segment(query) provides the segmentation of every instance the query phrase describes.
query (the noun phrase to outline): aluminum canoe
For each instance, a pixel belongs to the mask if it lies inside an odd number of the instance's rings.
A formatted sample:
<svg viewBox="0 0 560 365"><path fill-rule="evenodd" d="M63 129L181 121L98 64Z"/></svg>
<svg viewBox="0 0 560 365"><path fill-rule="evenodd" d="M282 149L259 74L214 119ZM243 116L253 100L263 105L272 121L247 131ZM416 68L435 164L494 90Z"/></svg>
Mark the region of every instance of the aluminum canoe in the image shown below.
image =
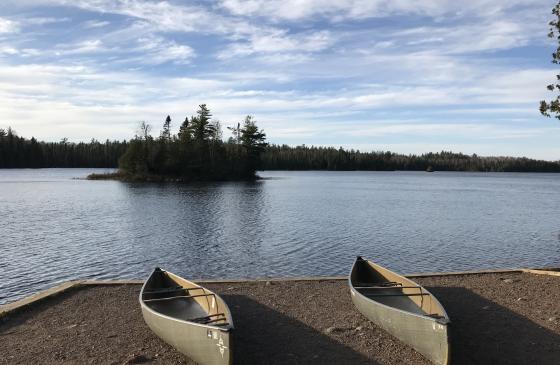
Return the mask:
<svg viewBox="0 0 560 365"><path fill-rule="evenodd" d="M143 316L146 323L155 334L180 352L201 365L228 365L233 363L232 348L232 331L234 327L229 309L223 299L211 291L194 283L162 269L156 268L143 285L139 298Z"/></svg>
<svg viewBox="0 0 560 365"><path fill-rule="evenodd" d="M417 283L368 260L358 257L355 262L350 273L349 282L352 300L358 311L370 320L406 344L410 346L437 365L448 365L450 361L449 328L450 320L442 305L430 292Z"/></svg>

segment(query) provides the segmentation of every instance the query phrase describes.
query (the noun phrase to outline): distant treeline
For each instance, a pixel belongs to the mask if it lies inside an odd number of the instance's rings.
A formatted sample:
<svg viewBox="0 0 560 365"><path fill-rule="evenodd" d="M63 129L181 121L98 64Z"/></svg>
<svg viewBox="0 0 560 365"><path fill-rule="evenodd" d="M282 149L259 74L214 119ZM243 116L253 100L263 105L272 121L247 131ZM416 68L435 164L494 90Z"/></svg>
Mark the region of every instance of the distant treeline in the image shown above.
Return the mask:
<svg viewBox="0 0 560 365"><path fill-rule="evenodd" d="M0 168L52 168L56 167L63 168L83 167L88 168L101 168L116 167L119 159L124 153L129 145L127 141L109 141L101 142L93 140L87 143L72 143L64 139L59 142L40 142L34 138L28 139L19 136L10 128L0 130Z"/></svg>
<svg viewBox="0 0 560 365"><path fill-rule="evenodd" d="M407 170L428 171L432 170L443 171L469 171L492 172L560 172L560 161L554 162L524 158L502 157L483 157L450 152L429 153L420 155L406 155L387 152L363 152L352 150L345 150L341 148L304 146L291 147L286 145L269 145L262 157L262 169L267 170L333 170L350 171L355 170L378 171Z"/></svg>
<svg viewBox="0 0 560 365"><path fill-rule="evenodd" d="M228 174L250 174L253 169L272 170L368 170L372 171L415 170L503 172L560 172L560 162L554 162L524 158L502 157L485 157L448 152L430 153L419 155L406 155L387 152L363 152L330 147L272 145L266 146L263 135L249 117L250 128L244 142L242 138L245 126L238 125L231 129L233 136L226 142L221 142L221 128L218 122L207 123L206 131L195 132L195 126L200 126L195 116L183 122L179 135L171 136L167 119L161 137L155 138L149 135L150 126L143 124L146 129L129 142L123 141L107 141L103 143L93 140L88 143L71 143L65 140L58 142L39 142L33 138L27 139L18 136L10 129L0 129L0 168L82 167L97 167L116 168L121 157L121 167L132 173L143 173L180 175L186 173L197 173L206 166L210 170L203 173L213 174L217 171L224 171ZM258 144L252 151L251 162L248 158L249 144Z"/></svg>

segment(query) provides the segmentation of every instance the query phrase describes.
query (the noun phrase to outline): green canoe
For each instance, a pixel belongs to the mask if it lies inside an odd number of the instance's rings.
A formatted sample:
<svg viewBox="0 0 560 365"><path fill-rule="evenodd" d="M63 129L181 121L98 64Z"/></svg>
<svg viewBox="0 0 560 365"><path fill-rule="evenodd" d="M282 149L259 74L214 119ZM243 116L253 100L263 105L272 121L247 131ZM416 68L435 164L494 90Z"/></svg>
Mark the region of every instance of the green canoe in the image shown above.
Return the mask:
<svg viewBox="0 0 560 365"><path fill-rule="evenodd" d="M440 365L446 365L450 363L449 337L448 330L450 322L449 318L440 302L427 290L415 282L378 265L368 260L358 257L355 262L350 273L349 284L353 303L361 313L373 322L403 342L412 347L434 363Z"/></svg>
<svg viewBox="0 0 560 365"><path fill-rule="evenodd" d="M182 353L201 365L221 365L232 364L232 338L233 323L229 309L224 301L216 294L209 290L169 272L156 268L144 284L140 294L140 304L145 322L155 334Z"/></svg>

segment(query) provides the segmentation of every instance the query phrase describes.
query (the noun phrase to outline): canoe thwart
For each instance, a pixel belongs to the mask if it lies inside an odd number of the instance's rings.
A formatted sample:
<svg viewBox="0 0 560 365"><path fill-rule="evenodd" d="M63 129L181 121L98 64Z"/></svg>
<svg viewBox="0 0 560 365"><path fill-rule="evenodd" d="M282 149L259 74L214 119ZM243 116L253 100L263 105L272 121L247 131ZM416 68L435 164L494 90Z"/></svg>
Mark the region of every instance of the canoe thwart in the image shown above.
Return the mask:
<svg viewBox="0 0 560 365"><path fill-rule="evenodd" d="M217 319L212 319L205 322L197 322L195 323L206 324L211 324L215 326L222 326L229 325L229 323L228 322L218 323L214 323L217 322L222 321L225 319L223 318L215 318Z"/></svg>
<svg viewBox="0 0 560 365"><path fill-rule="evenodd" d="M225 313L216 313L218 314L214 314L206 316L189 319L189 321L200 323L210 323L207 321L216 321L225 319L223 318L219 318L213 319L213 317L225 317Z"/></svg>

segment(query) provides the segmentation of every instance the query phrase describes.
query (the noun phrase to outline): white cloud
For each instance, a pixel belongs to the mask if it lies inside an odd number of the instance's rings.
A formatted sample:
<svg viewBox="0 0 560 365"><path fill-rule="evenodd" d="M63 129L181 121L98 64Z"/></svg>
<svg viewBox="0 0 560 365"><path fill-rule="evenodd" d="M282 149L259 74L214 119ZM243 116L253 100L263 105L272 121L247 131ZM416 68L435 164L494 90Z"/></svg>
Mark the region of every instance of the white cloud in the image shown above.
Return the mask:
<svg viewBox="0 0 560 365"><path fill-rule="evenodd" d="M138 0L99 0L93 1L55 0L50 3L73 6L92 11L103 13L108 13L124 15L148 22L156 29L160 31L172 31L193 32L211 34L225 34L231 36L252 34L261 28L235 18L224 17L212 12L201 6L187 5L175 5L165 1L157 2Z"/></svg>
<svg viewBox="0 0 560 365"><path fill-rule="evenodd" d="M242 42L234 43L218 54L218 58L225 59L241 56L251 55L256 53L281 55L279 54L294 53L307 54L324 50L334 43L332 35L327 31L323 31L293 35L289 35L284 31L270 32L272 33L256 34L252 35L247 42Z"/></svg>
<svg viewBox="0 0 560 365"><path fill-rule="evenodd" d="M58 3L66 5L74 6L93 11L125 15L138 20L132 27L136 29L144 28L144 31L157 32L195 32L201 34L214 34L223 36L229 39L241 41L228 46L227 51L220 52L220 58L228 58L227 54L234 56L247 55L257 53L288 52L297 50L308 53L322 50L332 44L332 37L328 31L309 32L300 34L288 34L286 30L277 27L258 25L246 20L235 17L222 16L203 7L182 4L177 5L166 2L153 2L137 0L119 1L100 0L96 1L73 1L59 0Z"/></svg>
<svg viewBox="0 0 560 365"><path fill-rule="evenodd" d="M307 19L319 16L335 21L339 21L343 19L357 19L383 17L391 15L416 15L432 17L454 17L470 15L485 17L502 15L514 8L521 6L534 6L538 4L550 7L554 6L544 0L535 1L525 0L503 1L481 0L474 0L467 3L450 0L430 0L415 2L412 7L410 1L402 0L348 0L344 1L334 0L221 0L221 6L233 14L247 16L259 16L275 20L298 20Z"/></svg>
<svg viewBox="0 0 560 365"><path fill-rule="evenodd" d="M19 53L20 52L16 49L12 47L8 46L0 46L0 54L9 55L15 55Z"/></svg>
<svg viewBox="0 0 560 365"><path fill-rule="evenodd" d="M70 22L72 18L66 17L30 17L32 18L28 18L22 19L22 22L26 24L35 25L43 25L60 23L65 22Z"/></svg>
<svg viewBox="0 0 560 365"><path fill-rule="evenodd" d="M88 53L92 53L97 52L104 49L101 40L97 39L88 40L82 41L72 45L65 45L58 50L54 51L56 55L67 55Z"/></svg>
<svg viewBox="0 0 560 365"><path fill-rule="evenodd" d="M518 143L522 151L530 151L530 143L556 145L560 134L554 120L538 119L537 101L547 96L545 85L554 79L555 71L536 59L546 39L546 22L551 5L543 2L473 0L467 4L449 1L429 0L411 6L408 0L348 0L223 1L217 5L200 2L125 0L21 0L14 23L4 26L0 17L0 41L0 116L22 134L51 139L130 138L139 119L159 125L167 113L177 120L194 111L199 103L206 102L224 125L241 120L246 113L254 114L273 142L358 145L368 140L396 148L404 138L417 148L423 144L436 151L451 146L481 146ZM62 18L26 17L25 4L53 6L61 16L71 7L79 7L68 13L87 13L87 22L81 17L57 26L36 27L24 18L35 19L36 24L54 24ZM501 52L525 45L539 47L538 52L521 54ZM44 7L32 8L29 14L38 16Z"/></svg>
<svg viewBox="0 0 560 365"><path fill-rule="evenodd" d="M140 56L132 56L130 59L124 58L123 61L128 62L138 62L138 63L155 65L170 62L177 64L184 64L190 62L190 60L196 56L194 49L187 45L179 44L173 41L169 41L157 36L148 35L148 36L136 39L137 45L130 48L126 51L130 51L140 53Z"/></svg>
<svg viewBox="0 0 560 365"><path fill-rule="evenodd" d="M19 31L19 23L15 21L4 18L0 18L0 34L5 33L14 33Z"/></svg>
<svg viewBox="0 0 560 365"><path fill-rule="evenodd" d="M111 23L108 21L94 20L90 20L85 22L84 23L84 27L87 28L99 28L108 26Z"/></svg>

